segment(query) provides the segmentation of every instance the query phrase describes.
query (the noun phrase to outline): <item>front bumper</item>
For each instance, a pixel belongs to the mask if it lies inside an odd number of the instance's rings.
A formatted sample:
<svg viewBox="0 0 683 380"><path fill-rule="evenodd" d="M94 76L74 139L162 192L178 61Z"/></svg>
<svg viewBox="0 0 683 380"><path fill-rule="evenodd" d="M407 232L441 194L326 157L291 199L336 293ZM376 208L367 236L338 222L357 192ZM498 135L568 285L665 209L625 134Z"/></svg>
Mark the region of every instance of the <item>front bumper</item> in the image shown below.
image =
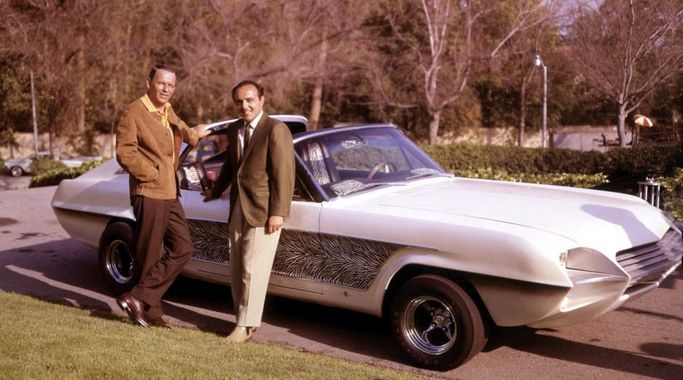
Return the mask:
<svg viewBox="0 0 683 380"><path fill-rule="evenodd" d="M654 289L680 265L683 257L683 240L679 232L671 228L658 242L641 246L618 252L616 257L619 271L624 274L611 274L591 272L576 270L567 270L573 285L558 307L546 317L527 325L537 328L557 327L581 322L618 308L625 303Z"/></svg>

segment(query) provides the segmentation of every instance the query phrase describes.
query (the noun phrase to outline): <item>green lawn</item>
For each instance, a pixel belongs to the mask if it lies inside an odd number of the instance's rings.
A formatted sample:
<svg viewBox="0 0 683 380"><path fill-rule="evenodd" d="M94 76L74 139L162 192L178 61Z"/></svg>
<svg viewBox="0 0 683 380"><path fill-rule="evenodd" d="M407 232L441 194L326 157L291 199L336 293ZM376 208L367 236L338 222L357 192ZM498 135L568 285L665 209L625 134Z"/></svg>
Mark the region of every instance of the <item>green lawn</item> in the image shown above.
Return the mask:
<svg viewBox="0 0 683 380"><path fill-rule="evenodd" d="M186 328L163 329L138 327L123 319L112 316L96 316L88 310L51 303L12 293L0 292L0 379L36 379L57 378L118 379L141 378L186 379L190 378L215 379L417 379L414 375L375 367L355 364L319 355L304 353L276 346L248 343L240 345L226 343L225 337Z"/></svg>

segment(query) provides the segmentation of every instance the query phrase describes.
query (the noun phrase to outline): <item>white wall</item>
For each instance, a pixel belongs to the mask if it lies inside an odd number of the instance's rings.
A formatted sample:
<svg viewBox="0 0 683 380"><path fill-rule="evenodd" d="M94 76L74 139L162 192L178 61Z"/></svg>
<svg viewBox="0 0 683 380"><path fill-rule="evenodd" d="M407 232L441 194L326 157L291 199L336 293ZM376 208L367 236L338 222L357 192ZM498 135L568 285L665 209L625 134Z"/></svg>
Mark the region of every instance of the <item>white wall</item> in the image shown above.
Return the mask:
<svg viewBox="0 0 683 380"><path fill-rule="evenodd" d="M13 150L14 157L26 157L34 155L34 139L32 133L16 133L15 138L19 146ZM79 155L69 146L67 138L63 137L61 138L56 138L53 142L52 150L55 158L67 158ZM112 136L108 134L96 136L96 152L105 158L109 158L113 157L112 142ZM49 149L48 140L48 134L39 134L39 150L46 151ZM10 158L10 151L6 145L0 147L0 158L5 159Z"/></svg>

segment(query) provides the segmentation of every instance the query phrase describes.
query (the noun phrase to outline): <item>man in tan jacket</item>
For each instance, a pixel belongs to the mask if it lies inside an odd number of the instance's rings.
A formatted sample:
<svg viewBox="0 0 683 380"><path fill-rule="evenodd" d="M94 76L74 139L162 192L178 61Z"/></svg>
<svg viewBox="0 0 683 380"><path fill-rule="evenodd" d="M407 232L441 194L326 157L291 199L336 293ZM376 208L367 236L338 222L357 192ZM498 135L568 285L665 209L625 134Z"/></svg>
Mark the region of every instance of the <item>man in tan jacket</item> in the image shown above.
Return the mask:
<svg viewBox="0 0 683 380"><path fill-rule="evenodd" d="M164 65L157 65L151 71L147 80L147 94L130 104L123 114L116 131L116 159L129 174L130 195L136 222L136 257L141 268L139 281L132 290L119 296L116 301L135 323L144 326L168 327L162 318L161 298L192 255L193 249L189 230L182 207L178 199L179 193L177 175L180 147L183 141L195 146L199 139L208 134L201 125L191 128L177 116L168 102L175 91L176 77L174 70Z"/></svg>
<svg viewBox="0 0 683 380"><path fill-rule="evenodd" d="M228 126L228 148L226 158L213 190L205 196L205 201L217 198L231 185L229 222L231 283L233 303L236 310L236 327L228 337L229 341L240 343L250 339L256 327L260 326L268 283L284 219L288 216L293 194L295 175L295 165L292 137L287 125L263 113L264 89L258 82L246 80L233 87L232 97L241 119Z"/></svg>

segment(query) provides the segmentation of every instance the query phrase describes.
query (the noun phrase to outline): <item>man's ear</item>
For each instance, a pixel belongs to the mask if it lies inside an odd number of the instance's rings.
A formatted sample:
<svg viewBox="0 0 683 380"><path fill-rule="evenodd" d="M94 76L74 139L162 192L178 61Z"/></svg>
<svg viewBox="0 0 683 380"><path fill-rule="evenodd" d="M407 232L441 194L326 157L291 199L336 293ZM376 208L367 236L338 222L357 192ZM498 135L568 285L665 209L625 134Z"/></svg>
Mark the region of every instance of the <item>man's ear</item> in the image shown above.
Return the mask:
<svg viewBox="0 0 683 380"><path fill-rule="evenodd" d="M150 86L150 80L148 79L147 78L145 82L146 84L146 90L149 90Z"/></svg>

